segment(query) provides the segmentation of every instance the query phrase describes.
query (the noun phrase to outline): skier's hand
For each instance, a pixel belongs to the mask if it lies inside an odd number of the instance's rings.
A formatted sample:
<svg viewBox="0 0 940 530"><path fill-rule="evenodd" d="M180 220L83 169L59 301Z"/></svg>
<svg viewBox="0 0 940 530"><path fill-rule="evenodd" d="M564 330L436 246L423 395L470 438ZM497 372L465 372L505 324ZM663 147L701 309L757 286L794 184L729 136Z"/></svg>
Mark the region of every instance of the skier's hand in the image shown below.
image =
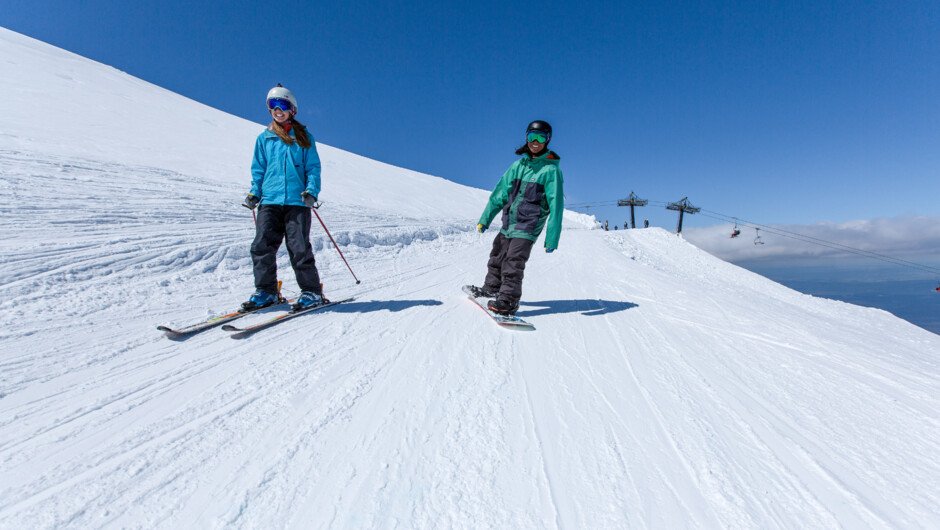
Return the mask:
<svg viewBox="0 0 940 530"><path fill-rule="evenodd" d="M477 226L477 230L479 233L483 233L486 231L487 227L483 226L482 224L478 224Z"/></svg>
<svg viewBox="0 0 940 530"><path fill-rule="evenodd" d="M557 249L551 248L547 248L545 249L546 253L552 253Z"/></svg>
<svg viewBox="0 0 940 530"><path fill-rule="evenodd" d="M249 193L244 201L243 206L252 210L254 210L257 206L260 201L257 197L250 193Z"/></svg>
<svg viewBox="0 0 940 530"><path fill-rule="evenodd" d="M301 196L305 205L311 208L315 208L317 203L317 198L305 190L301 195Z"/></svg>

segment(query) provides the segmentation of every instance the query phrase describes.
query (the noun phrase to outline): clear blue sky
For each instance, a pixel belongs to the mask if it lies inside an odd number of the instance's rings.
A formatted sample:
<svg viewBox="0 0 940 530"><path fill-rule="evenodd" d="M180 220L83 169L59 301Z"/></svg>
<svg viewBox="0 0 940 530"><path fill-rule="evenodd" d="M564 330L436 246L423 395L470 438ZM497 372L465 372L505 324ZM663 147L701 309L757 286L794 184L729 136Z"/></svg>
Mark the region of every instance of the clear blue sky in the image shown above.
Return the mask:
<svg viewBox="0 0 940 530"><path fill-rule="evenodd" d="M489 190L512 161L528 121L544 118L555 127L552 146L562 157L568 204L613 201L631 192L655 201L674 201L687 196L695 206L761 223L810 223L913 214L940 216L940 4L937 0L873 1L814 1L500 2L351 2L53 1L8 2L0 12L2 26L115 67L153 83L250 120L266 124L265 92L280 81L300 98L300 116L319 141L379 160ZM650 207L639 211L655 225L675 227L675 213ZM600 220L625 221L627 208L593 208ZM692 215L685 226L715 224L716 220Z"/></svg>

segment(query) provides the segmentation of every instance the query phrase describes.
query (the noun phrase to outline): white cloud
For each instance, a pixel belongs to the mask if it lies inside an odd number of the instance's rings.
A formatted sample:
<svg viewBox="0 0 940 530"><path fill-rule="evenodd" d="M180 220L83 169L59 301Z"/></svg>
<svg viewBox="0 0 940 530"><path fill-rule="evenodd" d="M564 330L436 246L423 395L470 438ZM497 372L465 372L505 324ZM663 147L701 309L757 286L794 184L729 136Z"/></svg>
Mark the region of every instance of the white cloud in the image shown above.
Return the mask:
<svg viewBox="0 0 940 530"><path fill-rule="evenodd" d="M808 225L757 225L740 222L741 236L731 239L732 223L699 228L691 227L684 230L683 235L689 242L727 261L775 258L850 256L858 254L850 250L855 249L903 259L917 255L940 255L940 217L908 216L896 218L883 218L850 221L836 224L827 222ZM759 235L764 245L753 244L757 234L754 228L760 228Z"/></svg>

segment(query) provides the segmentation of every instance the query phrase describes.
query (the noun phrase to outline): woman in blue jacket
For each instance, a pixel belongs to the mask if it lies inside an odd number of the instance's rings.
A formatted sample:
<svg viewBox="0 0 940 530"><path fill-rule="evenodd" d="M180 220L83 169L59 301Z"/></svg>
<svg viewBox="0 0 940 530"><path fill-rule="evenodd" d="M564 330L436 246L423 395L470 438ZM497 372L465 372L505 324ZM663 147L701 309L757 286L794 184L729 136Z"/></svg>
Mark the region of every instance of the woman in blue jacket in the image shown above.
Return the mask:
<svg viewBox="0 0 940 530"><path fill-rule="evenodd" d="M309 236L312 219L311 209L316 203L320 190L321 165L313 138L304 126L294 118L297 111L297 100L290 91L279 84L268 92L267 105L273 119L272 123L257 137L251 169L252 177L251 190L245 201L245 206L251 209L258 208L256 233L251 249L256 292L242 306L242 310L255 310L281 301L277 279L276 254L284 238L301 295L292 308L299 309L323 303L322 290Z"/></svg>

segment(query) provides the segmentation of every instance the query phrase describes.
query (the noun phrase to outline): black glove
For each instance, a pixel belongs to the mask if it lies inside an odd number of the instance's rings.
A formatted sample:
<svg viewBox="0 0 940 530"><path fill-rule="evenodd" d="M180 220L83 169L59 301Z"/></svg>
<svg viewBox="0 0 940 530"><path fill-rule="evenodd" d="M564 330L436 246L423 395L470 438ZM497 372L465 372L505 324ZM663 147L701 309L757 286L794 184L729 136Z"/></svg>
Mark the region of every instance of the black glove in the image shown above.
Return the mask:
<svg viewBox="0 0 940 530"><path fill-rule="evenodd" d="M301 196L305 205L311 208L315 208L317 202L317 198L305 190L301 195Z"/></svg>
<svg viewBox="0 0 940 530"><path fill-rule="evenodd" d="M255 209L260 201L257 197L249 193L244 201L243 206L252 210Z"/></svg>

